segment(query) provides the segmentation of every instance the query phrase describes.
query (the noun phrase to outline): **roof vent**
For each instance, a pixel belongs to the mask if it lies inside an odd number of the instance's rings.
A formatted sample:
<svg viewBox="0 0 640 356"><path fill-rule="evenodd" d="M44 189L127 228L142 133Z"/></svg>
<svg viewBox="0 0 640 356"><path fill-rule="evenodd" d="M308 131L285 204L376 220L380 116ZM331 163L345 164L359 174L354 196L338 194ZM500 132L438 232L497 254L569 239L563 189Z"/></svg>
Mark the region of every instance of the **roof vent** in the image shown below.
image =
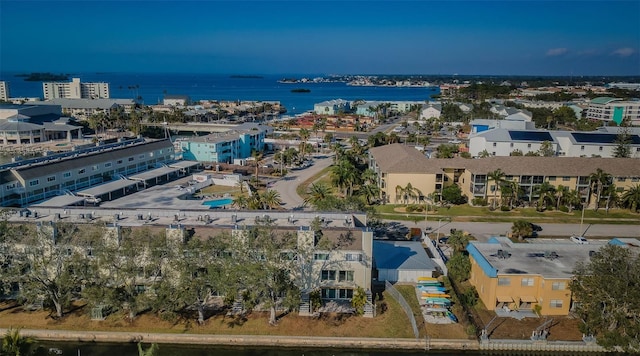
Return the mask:
<svg viewBox="0 0 640 356"><path fill-rule="evenodd" d="M500 249L500 250L497 251L497 257L500 258L506 259L510 257L511 255L508 251Z"/></svg>
<svg viewBox="0 0 640 356"><path fill-rule="evenodd" d="M554 251L546 251L544 257L551 260L556 259L560 256Z"/></svg>

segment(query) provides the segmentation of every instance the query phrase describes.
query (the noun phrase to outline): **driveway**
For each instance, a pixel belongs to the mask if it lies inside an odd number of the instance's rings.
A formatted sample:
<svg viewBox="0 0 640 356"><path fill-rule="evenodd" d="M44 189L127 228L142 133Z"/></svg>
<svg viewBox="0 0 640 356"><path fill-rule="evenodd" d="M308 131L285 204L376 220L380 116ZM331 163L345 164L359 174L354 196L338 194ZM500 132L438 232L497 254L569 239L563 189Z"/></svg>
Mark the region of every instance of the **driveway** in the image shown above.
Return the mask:
<svg viewBox="0 0 640 356"><path fill-rule="evenodd" d="M302 197L299 196L296 191L297 187L308 179L333 163L333 156L317 156L325 158L314 158L314 164L307 168L299 170L292 170L285 176L272 184L271 189L278 191L283 204L282 207L288 210L302 210L304 202Z"/></svg>

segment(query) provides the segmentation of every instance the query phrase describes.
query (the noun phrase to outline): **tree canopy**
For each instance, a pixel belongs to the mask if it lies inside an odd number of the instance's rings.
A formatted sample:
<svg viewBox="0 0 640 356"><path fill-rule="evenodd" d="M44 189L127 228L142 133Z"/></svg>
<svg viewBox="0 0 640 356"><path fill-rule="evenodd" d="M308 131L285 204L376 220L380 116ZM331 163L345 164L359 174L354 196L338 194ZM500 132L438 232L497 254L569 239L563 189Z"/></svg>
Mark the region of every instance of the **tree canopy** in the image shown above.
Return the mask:
<svg viewBox="0 0 640 356"><path fill-rule="evenodd" d="M569 285L576 301L575 312L583 321L580 328L583 333L595 336L599 345L609 349L619 347L628 352L640 352L640 257L628 248L612 245L606 245L600 249L593 255L588 263L579 263L574 272L575 278Z"/></svg>

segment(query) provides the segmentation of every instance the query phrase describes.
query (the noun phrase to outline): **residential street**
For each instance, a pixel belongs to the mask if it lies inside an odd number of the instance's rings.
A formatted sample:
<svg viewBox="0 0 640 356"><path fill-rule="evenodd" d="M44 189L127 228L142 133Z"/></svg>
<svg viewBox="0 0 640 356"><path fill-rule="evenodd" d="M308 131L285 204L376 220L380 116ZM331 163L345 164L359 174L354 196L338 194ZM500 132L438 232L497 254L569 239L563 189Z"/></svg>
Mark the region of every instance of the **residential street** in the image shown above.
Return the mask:
<svg viewBox="0 0 640 356"><path fill-rule="evenodd" d="M322 155L314 157L314 164L306 169L296 170L290 171L284 178L277 181L270 188L279 192L282 203L282 207L289 210L303 210L303 199L297 194L296 190L299 185L333 163L333 159L331 155Z"/></svg>

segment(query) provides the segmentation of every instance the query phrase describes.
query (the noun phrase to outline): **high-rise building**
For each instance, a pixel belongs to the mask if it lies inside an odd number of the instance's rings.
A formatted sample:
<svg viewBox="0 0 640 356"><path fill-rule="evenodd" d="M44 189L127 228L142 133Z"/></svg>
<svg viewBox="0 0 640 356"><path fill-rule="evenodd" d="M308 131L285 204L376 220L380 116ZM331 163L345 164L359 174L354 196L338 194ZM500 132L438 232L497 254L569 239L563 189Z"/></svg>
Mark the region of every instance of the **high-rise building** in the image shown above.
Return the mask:
<svg viewBox="0 0 640 356"><path fill-rule="evenodd" d="M5 81L0 81L0 100L4 101L8 101L8 100L10 97L9 87L9 83Z"/></svg>
<svg viewBox="0 0 640 356"><path fill-rule="evenodd" d="M43 87L44 99L47 100L58 98L82 99L87 99L110 98L109 88L109 84L104 82L88 83L84 83L80 82L80 78L72 78L72 82L44 82Z"/></svg>

